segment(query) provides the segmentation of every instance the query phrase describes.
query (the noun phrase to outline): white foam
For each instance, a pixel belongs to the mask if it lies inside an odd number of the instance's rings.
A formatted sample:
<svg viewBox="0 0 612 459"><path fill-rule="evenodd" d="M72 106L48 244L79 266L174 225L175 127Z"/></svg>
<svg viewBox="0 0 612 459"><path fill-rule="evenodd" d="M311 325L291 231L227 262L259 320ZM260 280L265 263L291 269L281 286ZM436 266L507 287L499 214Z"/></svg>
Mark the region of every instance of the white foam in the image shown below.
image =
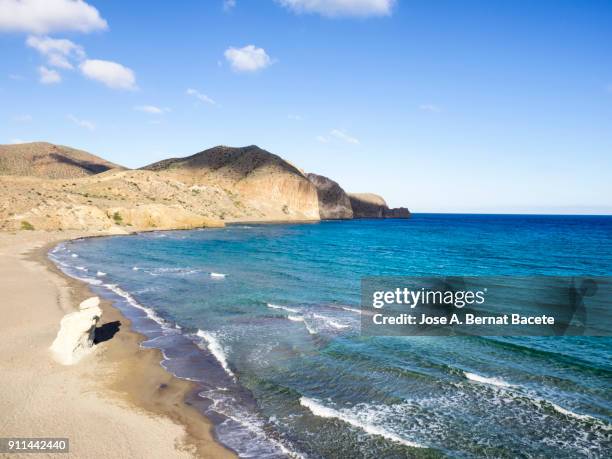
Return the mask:
<svg viewBox="0 0 612 459"><path fill-rule="evenodd" d="M220 273L211 272L210 275L211 278L225 278L226 276L226 274Z"/></svg>
<svg viewBox="0 0 612 459"><path fill-rule="evenodd" d="M464 372L465 377L470 380L481 383L493 385L499 387L513 387L515 386L501 379L493 377L485 377L474 373Z"/></svg>
<svg viewBox="0 0 612 459"><path fill-rule="evenodd" d="M149 270L144 271L153 276L159 276L165 274L188 275L194 274L198 272L198 270L191 268L179 268L175 267L169 268L159 267L161 268L156 268Z"/></svg>
<svg viewBox="0 0 612 459"><path fill-rule="evenodd" d="M334 328L339 329L345 329L350 327L349 325L343 324L336 321L328 317L318 314L313 314L313 317L320 320L324 321L327 324Z"/></svg>
<svg viewBox="0 0 612 459"><path fill-rule="evenodd" d="M423 448L424 446L414 442L405 439L378 426L366 422L344 409L338 410L324 406L319 401L305 397L301 397L299 401L301 405L309 409L314 415L325 418L336 418L364 431L372 435L376 435L406 446L418 448Z"/></svg>
<svg viewBox="0 0 612 459"><path fill-rule="evenodd" d="M580 414L573 412L558 405L554 403L547 401L556 411L564 415L578 419L583 420L598 421L598 419L588 415Z"/></svg>
<svg viewBox="0 0 612 459"><path fill-rule="evenodd" d="M78 258L78 254L74 253L73 254L72 252L71 257L76 258Z"/></svg>
<svg viewBox="0 0 612 459"><path fill-rule="evenodd" d="M597 418L584 414L579 414L564 408L550 401L528 392L527 390L527 394L533 404L539 407L543 404L551 406L557 412L566 416L581 420L586 420L596 422L602 422ZM488 378L473 373L463 372L468 379L479 382L505 388L520 388L520 386L508 383L505 381L498 378ZM522 395L525 392L519 391Z"/></svg>
<svg viewBox="0 0 612 459"><path fill-rule="evenodd" d="M101 271L97 271L96 275L99 277L103 277L106 276L106 273Z"/></svg>
<svg viewBox="0 0 612 459"><path fill-rule="evenodd" d="M309 333L310 334L317 334L317 331L306 321L304 317L300 316L289 315L288 314L287 319L291 321L300 322L304 323L305 327Z"/></svg>
<svg viewBox="0 0 612 459"><path fill-rule="evenodd" d="M216 390L210 390L199 393L200 397L206 398L212 401L210 409L223 415L240 426L243 429L251 434L244 438L239 432L235 432L236 436L231 440L237 440L241 443L238 445L230 440L230 446L245 446L244 440L248 440L248 446L242 457L258 457L252 455L248 449L253 447L265 457L269 457L269 448L271 447L276 453L280 452L288 457L298 459L305 459L305 456L289 449L281 442L267 435L261 419L236 404L235 400L229 391L225 388L219 388ZM263 450L257 445L254 445L252 435L262 442ZM221 425L228 423L225 420Z"/></svg>
<svg viewBox="0 0 612 459"><path fill-rule="evenodd" d="M354 308L343 306L342 307L343 311L344 310L358 314L361 314L361 310Z"/></svg>
<svg viewBox="0 0 612 459"><path fill-rule="evenodd" d="M132 268L133 271L138 271L140 268L136 266L135 266L133 267Z"/></svg>
<svg viewBox="0 0 612 459"><path fill-rule="evenodd" d="M51 253L56 253L60 251L66 250L65 244L61 243L56 246L56 247L51 250Z"/></svg>
<svg viewBox="0 0 612 459"><path fill-rule="evenodd" d="M123 298L132 306L145 312L148 318L154 321L160 325L165 329L168 324L151 309L142 305L135 300L129 293L123 290L115 284L104 284L104 288L105 287L110 290L114 293Z"/></svg>
<svg viewBox="0 0 612 459"><path fill-rule="evenodd" d="M88 271L86 267L80 266L76 266L75 268L80 271Z"/></svg>
<svg viewBox="0 0 612 459"><path fill-rule="evenodd" d="M299 313L299 310L297 309L284 306L282 306L270 303L267 303L267 307L273 309L283 310L292 313Z"/></svg>
<svg viewBox="0 0 612 459"><path fill-rule="evenodd" d="M209 350L221 365L226 372L235 379L235 375L229 367L226 356L225 351L216 337L213 333L205 331L198 329L196 335L206 341L208 350Z"/></svg>
<svg viewBox="0 0 612 459"><path fill-rule="evenodd" d="M101 285L102 283L102 281L98 279L93 278L76 276L77 275L72 275L74 278L82 281L89 284L94 285Z"/></svg>

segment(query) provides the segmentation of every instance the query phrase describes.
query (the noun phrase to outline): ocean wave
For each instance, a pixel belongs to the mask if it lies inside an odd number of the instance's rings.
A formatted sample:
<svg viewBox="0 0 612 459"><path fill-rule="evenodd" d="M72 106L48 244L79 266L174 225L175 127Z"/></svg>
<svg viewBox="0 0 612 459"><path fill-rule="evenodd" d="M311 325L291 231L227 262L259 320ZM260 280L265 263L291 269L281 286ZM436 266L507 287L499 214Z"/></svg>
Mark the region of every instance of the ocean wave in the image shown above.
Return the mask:
<svg viewBox="0 0 612 459"><path fill-rule="evenodd" d="M539 396L532 391L515 384L511 384L499 378L489 378L472 373L464 372L465 376L469 379L478 382L495 386L504 389L516 389L505 392L512 397L525 397L538 408L549 408L565 416L584 421L589 421L599 423L607 430L612 430L612 426L607 425L601 420L595 417L589 415L576 413L553 402Z"/></svg>
<svg viewBox="0 0 612 459"><path fill-rule="evenodd" d="M57 245L57 246L52 249L50 253L54 254L60 251L62 251L66 250L65 244L63 243L61 243Z"/></svg>
<svg viewBox="0 0 612 459"><path fill-rule="evenodd" d="M314 415L325 418L336 418L352 426L360 429L372 435L380 436L394 442L407 446L417 448L424 448L424 446L414 442L405 439L376 425L371 424L364 420L360 419L357 415L346 409L342 409L338 410L324 406L319 401L305 397L300 397L300 404L310 410Z"/></svg>
<svg viewBox="0 0 612 459"><path fill-rule="evenodd" d="M85 267L81 266L76 266L75 269L77 269L77 270L86 272L89 270Z"/></svg>
<svg viewBox="0 0 612 459"><path fill-rule="evenodd" d="M76 258L78 258L78 254L74 253L73 254L72 252L71 257Z"/></svg>
<svg viewBox="0 0 612 459"><path fill-rule="evenodd" d="M351 312L358 314L361 314L361 310L358 309L345 306L342 306L342 309L346 311Z"/></svg>
<svg viewBox="0 0 612 459"><path fill-rule="evenodd" d="M287 318L288 320L296 322L300 322L304 323L305 327L310 334L317 334L317 332L306 320L303 316L288 315Z"/></svg>
<svg viewBox="0 0 612 459"><path fill-rule="evenodd" d="M106 273L101 271L97 271L96 276L101 277L107 276L106 275Z"/></svg>
<svg viewBox="0 0 612 459"><path fill-rule="evenodd" d="M216 359L222 367L232 378L236 379L236 376L230 368L227 359L225 351L215 335L213 333L205 331L198 329L196 335L201 338L206 342L208 349L211 353Z"/></svg>
<svg viewBox="0 0 612 459"><path fill-rule="evenodd" d="M301 312L297 309L284 306L282 306L270 303L267 303L267 307L272 309L283 310L292 313L298 313Z"/></svg>
<svg viewBox="0 0 612 459"><path fill-rule="evenodd" d="M147 317L152 320L159 324L162 328L166 329L168 328L168 324L165 320L155 313L155 311L138 303L129 293L125 291L115 284L103 284L103 286L117 295L125 299L127 303L136 308L144 311Z"/></svg>
<svg viewBox="0 0 612 459"><path fill-rule="evenodd" d="M301 454L290 449L280 441L267 435L264 421L253 413L240 406L230 392L225 387L201 392L197 395L213 402L208 409L224 416L228 419L216 427L220 437L223 442L237 451L240 457L278 458L279 454L296 459L306 458Z"/></svg>
<svg viewBox="0 0 612 459"><path fill-rule="evenodd" d="M224 278L227 276L226 274L222 273L211 272L210 275L211 278L215 278L219 279Z"/></svg>
<svg viewBox="0 0 612 459"><path fill-rule="evenodd" d="M183 267L185 268L177 267L168 268L166 267L158 267L160 268L147 269L143 270L148 274L152 276L160 276L165 274L186 275L190 275L195 274L199 272L199 270L193 268Z"/></svg>
<svg viewBox="0 0 612 459"><path fill-rule="evenodd" d="M329 318L329 317L314 313L313 318L321 320L325 322L325 323L333 328L338 329L343 329L350 328L350 326L346 324L343 324L334 320L334 319Z"/></svg>
<svg viewBox="0 0 612 459"><path fill-rule="evenodd" d="M564 408L556 404L549 401L544 401L551 405L553 409L562 414L566 416L581 420L596 421L601 421L594 417L588 415L576 413L570 410Z"/></svg>
<svg viewBox="0 0 612 459"><path fill-rule="evenodd" d="M493 385L499 387L515 387L515 386L499 378L482 376L477 374L468 372L464 372L465 377L470 380L481 383Z"/></svg>

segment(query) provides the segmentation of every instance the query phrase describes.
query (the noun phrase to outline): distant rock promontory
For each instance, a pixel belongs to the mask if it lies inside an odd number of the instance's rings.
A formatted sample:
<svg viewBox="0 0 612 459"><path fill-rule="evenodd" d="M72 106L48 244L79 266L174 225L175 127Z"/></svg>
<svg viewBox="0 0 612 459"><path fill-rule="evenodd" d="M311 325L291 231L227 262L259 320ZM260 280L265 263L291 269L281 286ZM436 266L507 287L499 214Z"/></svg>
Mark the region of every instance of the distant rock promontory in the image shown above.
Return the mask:
<svg viewBox="0 0 612 459"><path fill-rule="evenodd" d="M371 193L351 193L349 196L353 212L353 218L410 218L410 213L408 209L404 207L394 208L389 208L385 200L381 196Z"/></svg>

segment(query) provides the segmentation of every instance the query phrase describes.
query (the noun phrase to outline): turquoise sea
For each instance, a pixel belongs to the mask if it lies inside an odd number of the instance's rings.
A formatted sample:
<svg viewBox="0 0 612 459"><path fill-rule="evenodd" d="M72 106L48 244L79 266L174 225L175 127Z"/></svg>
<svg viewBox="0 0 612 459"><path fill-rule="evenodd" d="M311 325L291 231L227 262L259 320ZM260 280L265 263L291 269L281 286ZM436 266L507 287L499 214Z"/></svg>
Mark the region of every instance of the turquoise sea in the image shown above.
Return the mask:
<svg viewBox="0 0 612 459"><path fill-rule="evenodd" d="M235 225L222 229L144 233L137 235L86 239L60 244L49 255L67 274L88 281L95 292L109 298L133 321L133 327L149 338L142 345L163 350L163 366L178 376L197 381L199 390L189 400L214 421L218 438L243 457L382 458L425 457L495 458L512 457L612 457L612 337L366 337L359 334L360 279L366 276L494 276L499 275L612 276L612 217L580 216L519 216L415 214L411 220L363 220L277 225Z"/></svg>

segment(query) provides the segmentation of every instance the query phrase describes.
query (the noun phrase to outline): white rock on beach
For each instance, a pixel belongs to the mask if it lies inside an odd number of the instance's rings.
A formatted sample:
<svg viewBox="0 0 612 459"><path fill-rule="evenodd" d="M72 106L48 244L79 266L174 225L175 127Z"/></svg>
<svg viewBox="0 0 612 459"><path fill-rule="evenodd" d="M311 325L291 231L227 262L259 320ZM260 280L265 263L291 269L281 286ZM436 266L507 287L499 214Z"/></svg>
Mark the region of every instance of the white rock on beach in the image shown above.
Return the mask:
<svg viewBox="0 0 612 459"><path fill-rule="evenodd" d="M60 329L56 338L50 348L56 360L60 363L66 365L70 365L76 363L86 354L90 351L93 345L95 330L98 323L102 315L102 311L99 306L100 301L98 297L92 297L80 303L79 310L68 314L63 317L60 323Z"/></svg>

